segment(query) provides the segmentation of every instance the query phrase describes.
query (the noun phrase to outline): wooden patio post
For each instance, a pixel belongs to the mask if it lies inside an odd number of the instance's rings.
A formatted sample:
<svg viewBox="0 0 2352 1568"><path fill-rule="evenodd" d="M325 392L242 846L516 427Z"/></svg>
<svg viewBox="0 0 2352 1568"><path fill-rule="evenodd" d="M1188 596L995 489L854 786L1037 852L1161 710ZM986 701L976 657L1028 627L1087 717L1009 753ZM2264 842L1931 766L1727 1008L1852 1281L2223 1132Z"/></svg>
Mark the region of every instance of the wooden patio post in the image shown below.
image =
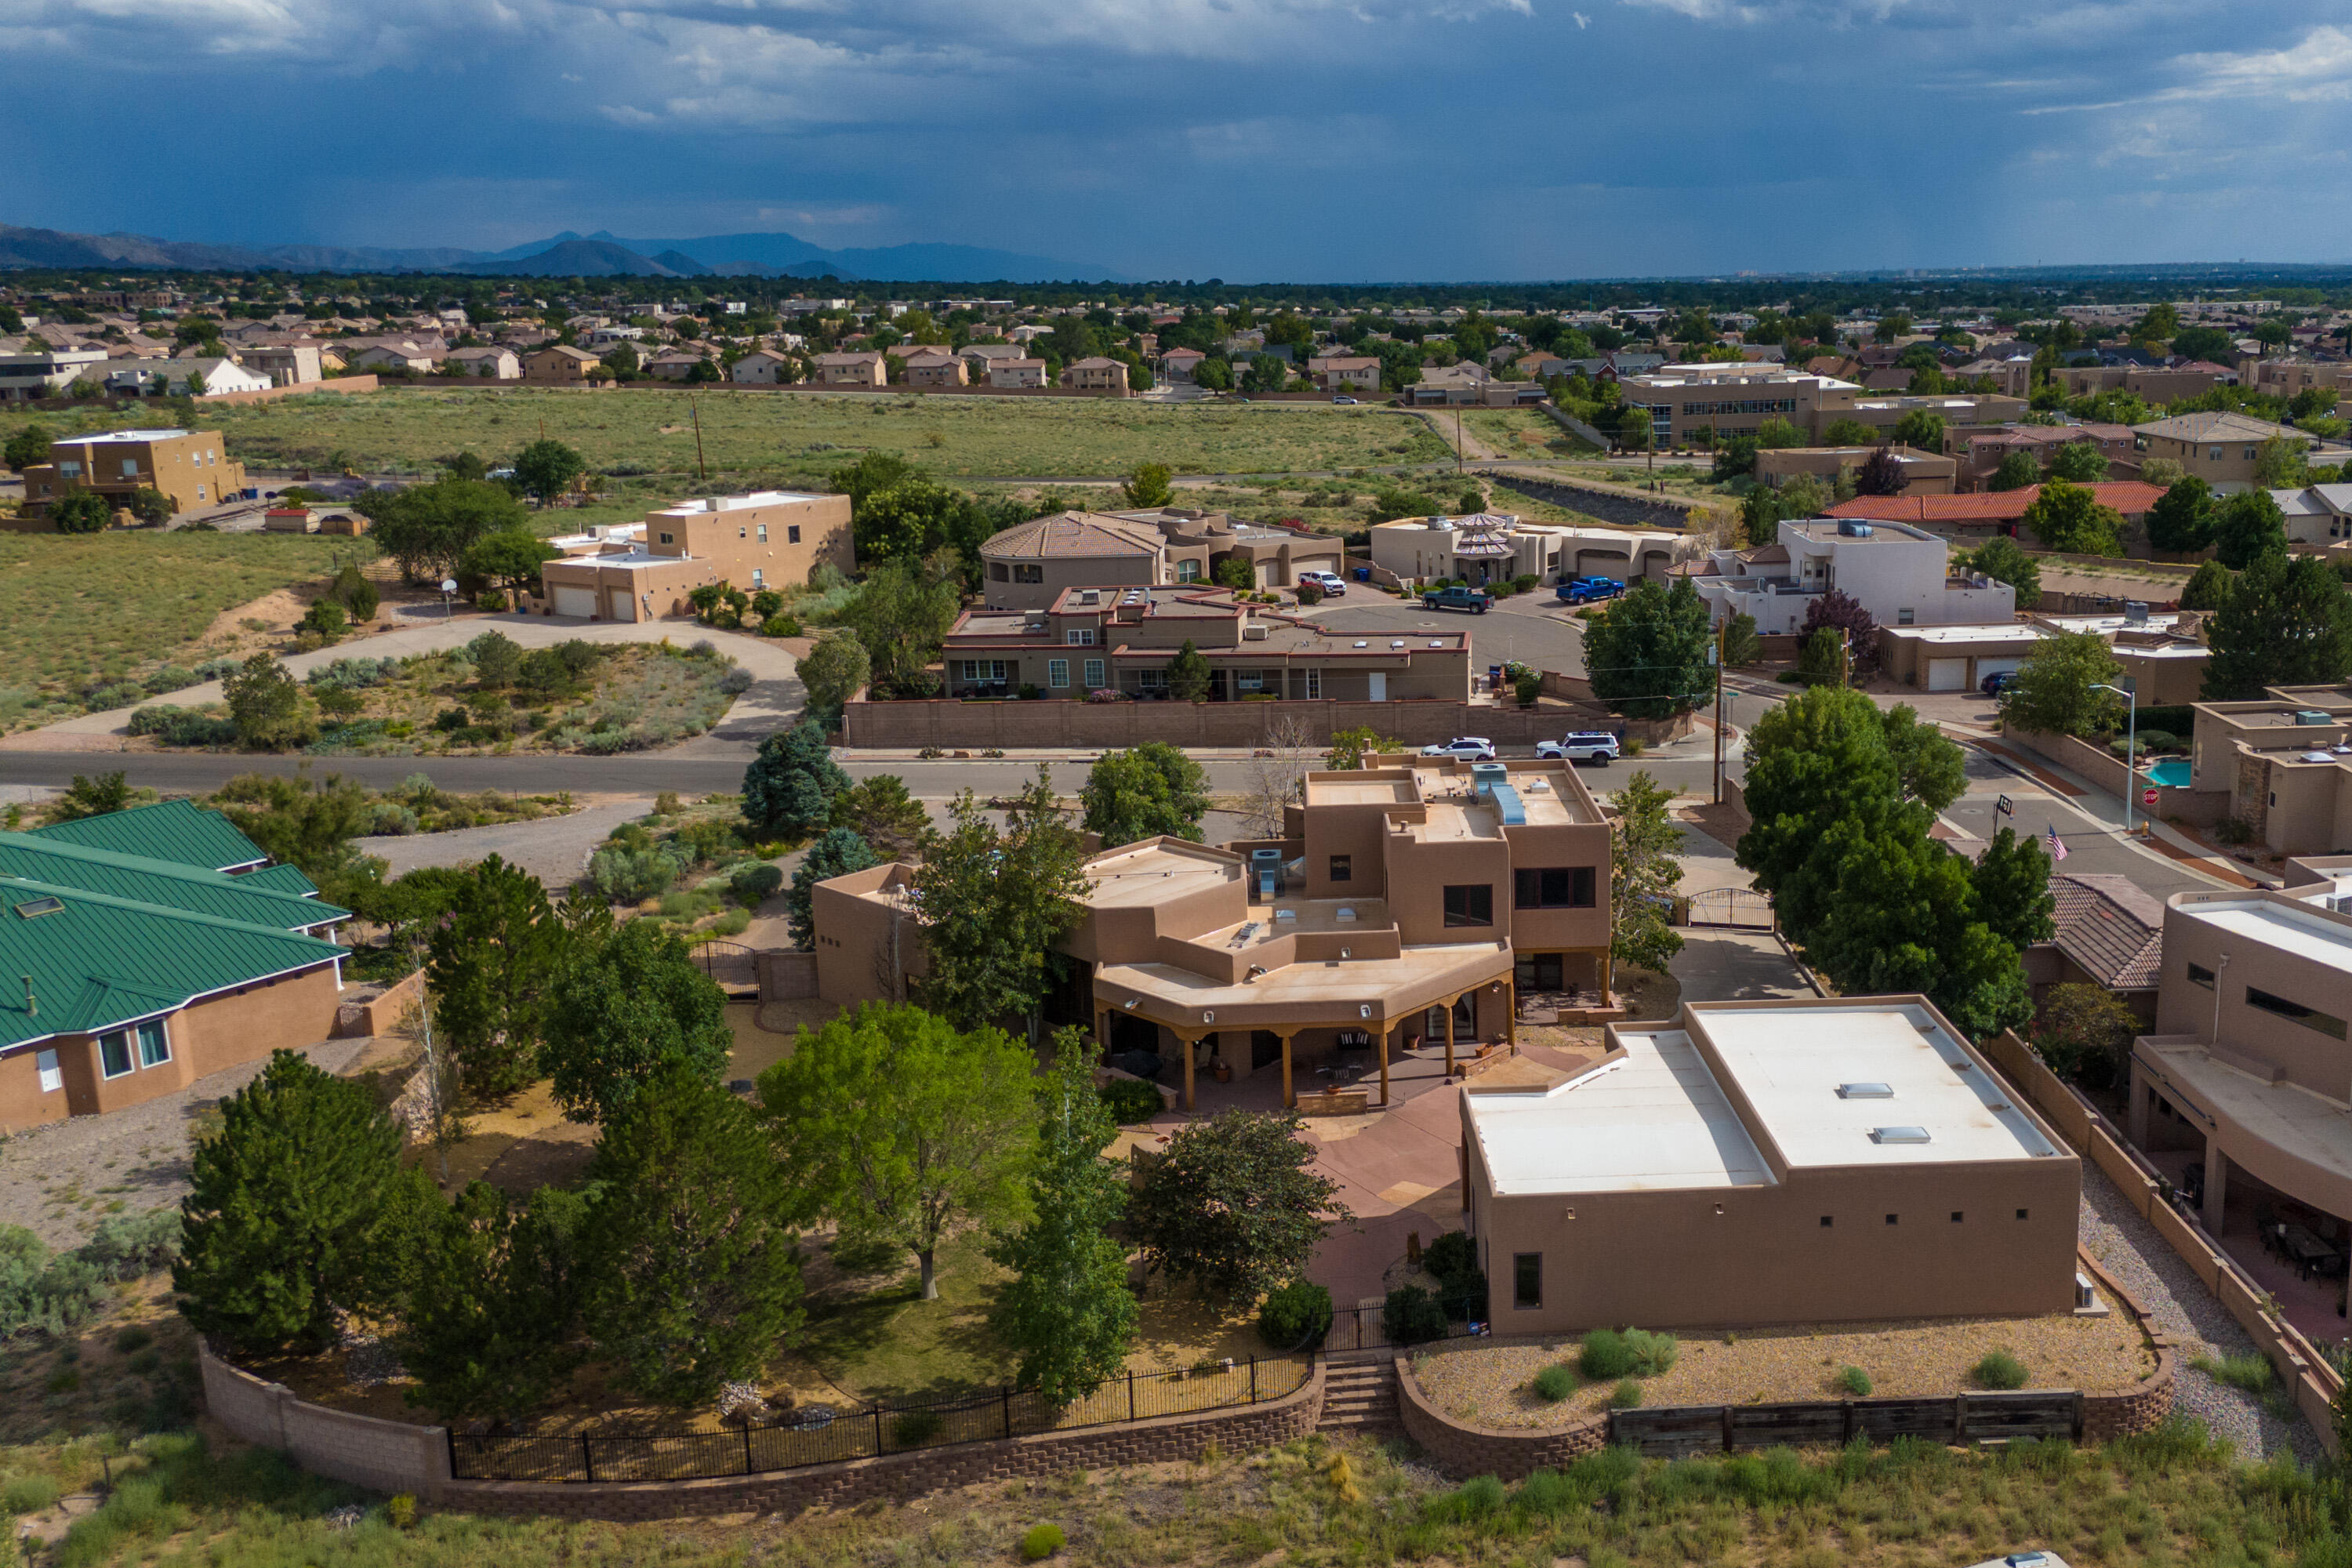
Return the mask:
<svg viewBox="0 0 2352 1568"><path fill-rule="evenodd" d="M1283 1094L1286 1109L1296 1109L1296 1097L1293 1088L1291 1042L1293 1036L1289 1033L1278 1033L1281 1049Z"/></svg>
<svg viewBox="0 0 2352 1568"><path fill-rule="evenodd" d="M1379 1033L1379 1064L1381 1106L1386 1107L1390 1102L1389 1052L1390 1026L1384 1018L1383 1026Z"/></svg>
<svg viewBox="0 0 2352 1568"><path fill-rule="evenodd" d="M1507 1043L1512 1055L1516 1055L1516 1026L1517 995L1516 974L1505 983Z"/></svg>
<svg viewBox="0 0 2352 1568"><path fill-rule="evenodd" d="M1454 1072L1454 1055L1455 1035L1454 1009L1461 998L1459 993L1455 997L1449 999L1444 1005L1445 1021L1444 1060L1445 1075L1450 1081Z"/></svg>
<svg viewBox="0 0 2352 1568"><path fill-rule="evenodd" d="M1182 1056L1183 1079L1183 1109L1189 1112L1195 1109L1194 1078L1195 1074L1194 1059L1196 1038L1178 1035Z"/></svg>

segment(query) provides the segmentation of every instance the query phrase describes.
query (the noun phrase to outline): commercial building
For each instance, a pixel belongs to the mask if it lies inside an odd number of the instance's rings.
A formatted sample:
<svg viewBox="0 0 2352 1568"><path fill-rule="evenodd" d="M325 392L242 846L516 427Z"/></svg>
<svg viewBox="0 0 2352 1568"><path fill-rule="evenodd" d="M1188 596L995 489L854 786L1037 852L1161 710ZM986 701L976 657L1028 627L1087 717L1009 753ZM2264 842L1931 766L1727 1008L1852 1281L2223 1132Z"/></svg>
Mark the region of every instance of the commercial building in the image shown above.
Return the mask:
<svg viewBox="0 0 2352 1568"><path fill-rule="evenodd" d="M1750 615L1761 635L1785 635L1800 631L1813 601L1834 590L1859 603L1881 627L1927 626L2008 619L2015 610L2013 587L1982 575L1954 576L1948 569L1948 544L1923 530L1898 523L1819 519L1780 522L1775 544L1757 549L1711 551L1708 573L1691 579L1697 592L1712 607L1717 624L1736 615Z"/></svg>
<svg viewBox="0 0 2352 1568"><path fill-rule="evenodd" d="M1786 422L1814 439L1830 420L1849 416L1862 389L1853 383L1780 366L1709 363L1663 365L1653 371L1620 377L1621 396L1626 404L1650 410L1654 445L1662 448L1699 443L1707 433L1718 444L1738 437L1753 437L1768 419Z"/></svg>
<svg viewBox="0 0 2352 1568"><path fill-rule="evenodd" d="M1880 450L1889 451L1906 479L1900 493L1908 497L1953 494L1958 465L1953 458L1892 444L1885 447L1861 446L1767 448L1757 451L1753 473L1758 481L1777 489L1791 478L1805 474L1833 484L1841 474L1858 470Z"/></svg>
<svg viewBox="0 0 2352 1568"><path fill-rule="evenodd" d="M243 465L227 457L220 432L166 428L125 430L68 438L53 443L49 460L24 470L25 505L19 521L23 531L48 531L47 510L59 497L76 490L93 490L119 510L127 507L138 490L152 489L166 496L181 512L208 507L236 497L245 486Z"/></svg>
<svg viewBox="0 0 2352 1568"><path fill-rule="evenodd" d="M2186 362L2177 364L2133 364L2060 366L2052 374L2069 397L2116 390L2139 398L2152 405L2159 406L2202 395L2220 384L2236 384L2237 372L2210 362Z"/></svg>
<svg viewBox="0 0 2352 1568"><path fill-rule="evenodd" d="M567 554L541 566L540 599L545 613L587 619L635 622L691 615L690 591L707 584L726 583L748 593L805 582L818 565L829 563L845 574L855 566L848 496L764 491L690 500L649 513L639 526L550 541Z"/></svg>
<svg viewBox="0 0 2352 1568"><path fill-rule="evenodd" d="M1189 640L1211 666L1210 701L1263 699L1381 700L1432 697L1465 701L1473 689L1470 640L1466 632L1429 630L1405 635L1333 633L1316 622L1239 603L1229 590L1202 587L1066 588L1045 609L980 609L964 612L942 645L947 696L1002 697L1030 689L1042 696L1070 698L1104 690L1145 700L1168 696L1168 664Z"/></svg>
<svg viewBox="0 0 2352 1568"><path fill-rule="evenodd" d="M1609 974L1611 827L1590 792L1568 763L1533 760L1473 765L1385 757L1362 772L1308 772L1281 839L1208 847L1161 837L1108 850L1087 862L1082 920L1056 946L1080 966L1067 1007L1090 1021L1109 1052L1180 1085L1189 1109L1201 1074L1237 1079L1279 1067L1288 1104L1307 1067L1339 1068L1387 1101L1389 1059L1396 1050L1442 1047L1449 1074L1460 1058L1514 1038L1517 992L1606 986ZM920 933L906 898L906 868L890 865L818 884L813 902L820 997L843 1005L895 994L899 975L919 973Z"/></svg>
<svg viewBox="0 0 2352 1568"><path fill-rule="evenodd" d="M73 1116L112 1111L184 1089L206 1074L329 1037L335 1026L344 949L328 938L349 912L323 902L296 868L274 865L219 814L176 800L22 833L0 833L0 960L13 982L0 995L0 1129L16 1131Z"/></svg>
<svg viewBox="0 0 2352 1568"><path fill-rule="evenodd" d="M1530 575L1549 584L1563 577L1601 575L1626 581L1643 577L1663 581L1670 569L1694 547L1686 537L1668 532L1533 522L1506 512L1401 519L1374 525L1369 531L1373 564L1409 583L1463 579L1480 585Z"/></svg>
<svg viewBox="0 0 2352 1568"><path fill-rule="evenodd" d="M2041 643L2056 635L2095 633L2105 638L2145 706L2189 704L2198 701L2211 650L2202 642L2200 616L2158 613L2149 616L2038 615L2024 620L1878 627L1877 656L1882 669L1896 682L1930 693L1978 690L1985 678L2019 668Z"/></svg>
<svg viewBox="0 0 2352 1568"><path fill-rule="evenodd" d="M1935 1317L2013 1317L2068 1312L2075 1302L2080 1163L1924 996L1906 995L1798 1001L1685 1003L1672 1024L1610 1025L1602 1060L1547 1090L1472 1084L1461 1098L1466 1223L1490 1285L1489 1321L1496 1332L1571 1333L1603 1326L1708 1328Z"/></svg>

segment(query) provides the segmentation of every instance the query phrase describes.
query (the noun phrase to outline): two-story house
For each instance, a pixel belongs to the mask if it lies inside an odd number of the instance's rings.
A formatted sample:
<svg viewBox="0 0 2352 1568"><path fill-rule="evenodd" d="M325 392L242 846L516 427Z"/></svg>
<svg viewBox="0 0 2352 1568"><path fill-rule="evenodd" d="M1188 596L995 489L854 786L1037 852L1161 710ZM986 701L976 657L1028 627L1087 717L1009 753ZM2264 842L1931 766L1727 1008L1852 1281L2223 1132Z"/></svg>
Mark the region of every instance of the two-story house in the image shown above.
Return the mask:
<svg viewBox="0 0 2352 1568"><path fill-rule="evenodd" d="M1901 523L1815 519L1781 521L1775 544L1750 551L1723 550L1710 552L1711 573L1692 579L1700 596L1711 605L1717 624L1734 615L1751 615L1759 635L1790 635L1801 629L1812 602L1835 589L1858 602L1881 626L1913 626L2008 620L2015 611L2013 587L1982 576L1955 577L1948 569L1948 544L1925 530Z"/></svg>

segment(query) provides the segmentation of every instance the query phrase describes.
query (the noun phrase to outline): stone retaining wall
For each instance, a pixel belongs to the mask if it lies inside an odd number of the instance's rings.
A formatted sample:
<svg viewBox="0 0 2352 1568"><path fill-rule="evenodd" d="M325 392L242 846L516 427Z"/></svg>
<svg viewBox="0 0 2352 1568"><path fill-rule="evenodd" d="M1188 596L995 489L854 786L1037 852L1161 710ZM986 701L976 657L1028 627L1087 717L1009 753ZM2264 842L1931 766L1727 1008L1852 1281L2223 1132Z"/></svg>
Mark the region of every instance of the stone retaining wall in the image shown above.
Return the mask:
<svg viewBox="0 0 2352 1568"><path fill-rule="evenodd" d="M1607 1446L1608 1422L1605 1414L1550 1430L1503 1430L1458 1422L1440 1413L1421 1391L1405 1355L1397 1355L1393 1363L1399 1388L1399 1405L1405 1430L1443 1472L1458 1477L1491 1474L1506 1480L1519 1480L1537 1468L1561 1468L1582 1456L1599 1452Z"/></svg>
<svg viewBox="0 0 2352 1568"><path fill-rule="evenodd" d="M438 1506L473 1512L626 1521L846 1506L874 1497L908 1497L982 1481L1066 1474L1073 1470L1194 1459L1212 1443L1232 1453L1266 1447L1312 1434L1320 1423L1326 1369L1318 1357L1303 1386L1287 1396L1253 1405L939 1447L758 1475L667 1482L574 1484L453 1479L446 1430L327 1410L221 1361L205 1346L199 1353L207 1409L232 1434L250 1443L281 1450L306 1470L382 1492L407 1491Z"/></svg>
<svg viewBox="0 0 2352 1568"><path fill-rule="evenodd" d="M1682 531L1687 530L1693 513L1706 509L1706 502L1564 479L1538 479L1515 472L1480 469L1478 475L1497 486L1620 527Z"/></svg>

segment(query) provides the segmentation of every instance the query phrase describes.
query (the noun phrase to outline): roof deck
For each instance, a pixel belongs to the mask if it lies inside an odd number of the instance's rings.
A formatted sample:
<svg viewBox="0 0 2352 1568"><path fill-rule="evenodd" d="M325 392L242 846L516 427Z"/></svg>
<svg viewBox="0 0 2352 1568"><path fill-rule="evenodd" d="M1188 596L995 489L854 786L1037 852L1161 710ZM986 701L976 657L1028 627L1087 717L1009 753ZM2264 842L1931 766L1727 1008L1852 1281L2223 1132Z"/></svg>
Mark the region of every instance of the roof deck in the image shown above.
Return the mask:
<svg viewBox="0 0 2352 1568"><path fill-rule="evenodd" d="M1173 892L1188 892L1244 879L1246 871L1241 860L1229 853L1176 840L1157 839L1123 851L1095 857L1080 868L1092 885L1086 901L1097 908L1146 907L1162 901Z"/></svg>

